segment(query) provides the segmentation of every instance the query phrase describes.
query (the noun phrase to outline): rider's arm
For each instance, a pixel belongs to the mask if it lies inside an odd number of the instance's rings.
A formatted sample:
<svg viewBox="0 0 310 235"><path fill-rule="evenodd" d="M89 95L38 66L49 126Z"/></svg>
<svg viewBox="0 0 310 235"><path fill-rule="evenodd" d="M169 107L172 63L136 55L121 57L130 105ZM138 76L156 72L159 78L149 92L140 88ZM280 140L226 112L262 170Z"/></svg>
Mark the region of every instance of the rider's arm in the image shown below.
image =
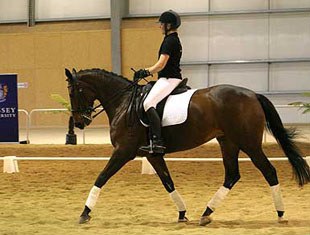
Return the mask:
<svg viewBox="0 0 310 235"><path fill-rule="evenodd" d="M158 61L152 66L148 68L146 68L150 73L151 74L157 73L158 72L165 68L166 65L169 58L169 55L165 54L161 54Z"/></svg>

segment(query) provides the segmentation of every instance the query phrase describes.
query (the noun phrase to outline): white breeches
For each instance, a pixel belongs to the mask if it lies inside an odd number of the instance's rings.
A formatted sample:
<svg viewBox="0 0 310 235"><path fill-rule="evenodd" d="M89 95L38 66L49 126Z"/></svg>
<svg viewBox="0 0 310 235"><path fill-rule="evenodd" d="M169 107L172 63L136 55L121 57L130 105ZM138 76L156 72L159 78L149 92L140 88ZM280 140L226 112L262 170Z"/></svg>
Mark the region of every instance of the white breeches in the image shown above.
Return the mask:
<svg viewBox="0 0 310 235"><path fill-rule="evenodd" d="M155 83L147 97L144 102L143 105L145 111L152 107L156 108L157 104L170 94L179 84L182 80L181 79L173 78L169 78L169 79L161 77L156 83Z"/></svg>

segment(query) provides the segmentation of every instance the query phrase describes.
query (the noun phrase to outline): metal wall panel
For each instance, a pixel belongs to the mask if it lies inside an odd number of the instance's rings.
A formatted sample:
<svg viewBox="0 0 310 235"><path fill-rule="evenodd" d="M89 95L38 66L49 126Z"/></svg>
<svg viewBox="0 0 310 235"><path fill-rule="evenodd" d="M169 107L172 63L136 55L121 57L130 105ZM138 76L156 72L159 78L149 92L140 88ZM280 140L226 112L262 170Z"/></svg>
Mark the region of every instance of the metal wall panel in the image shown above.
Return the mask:
<svg viewBox="0 0 310 235"><path fill-rule="evenodd" d="M309 124L310 122L310 117L309 113L307 114L302 114L302 111L297 108L292 108L284 107L282 108L277 108L277 110L280 116L283 123L300 123ZM300 128L298 128L299 134L301 134L299 137L303 138L302 133L303 133Z"/></svg>
<svg viewBox="0 0 310 235"><path fill-rule="evenodd" d="M79 18L110 17L110 0L62 0L36 0L35 4L37 5L35 9L36 13L36 19L39 20L58 19L75 18Z"/></svg>
<svg viewBox="0 0 310 235"><path fill-rule="evenodd" d="M310 7L310 1L308 0L270 0L270 5L272 9L278 9L295 8L303 8Z"/></svg>
<svg viewBox="0 0 310 235"><path fill-rule="evenodd" d="M276 63L271 65L270 70L270 91L301 91L310 90L310 62L304 62L302 63Z"/></svg>
<svg viewBox="0 0 310 235"><path fill-rule="evenodd" d="M181 13L184 12L204 12L208 11L209 7L208 2L207 0L180 0L176 1L156 0L129 0L129 13L132 14L159 14L164 11L171 9Z"/></svg>
<svg viewBox="0 0 310 235"><path fill-rule="evenodd" d="M213 11L224 11L243 10L250 10L267 9L268 7L268 0L252 0L248 1L242 0L210 0L210 10Z"/></svg>
<svg viewBox="0 0 310 235"><path fill-rule="evenodd" d="M206 65L183 65L182 68L182 74L183 78L187 78L186 77L189 79L188 84L192 88L204 88L209 86L208 81L208 66Z"/></svg>
<svg viewBox="0 0 310 235"><path fill-rule="evenodd" d="M189 19L189 18L183 20L182 26L180 28L179 32L183 47L183 51L182 60L185 61L208 61L208 45L209 41L208 28L208 17L202 18L193 18Z"/></svg>
<svg viewBox="0 0 310 235"><path fill-rule="evenodd" d="M13 21L11 22L18 21L27 21L28 15L28 0L0 0L0 22L8 22Z"/></svg>
<svg viewBox="0 0 310 235"><path fill-rule="evenodd" d="M224 65L212 65L210 68L210 85L227 84L231 84L233 85L245 87L252 90L259 91L267 91L268 87L268 68L266 64L228 64Z"/></svg>
<svg viewBox="0 0 310 235"><path fill-rule="evenodd" d="M212 17L210 23L210 60L232 60L259 59L268 57L268 19L266 15L239 15L235 16L222 16Z"/></svg>
<svg viewBox="0 0 310 235"><path fill-rule="evenodd" d="M309 13L299 14L293 14L275 14L271 15L270 20L270 58L295 58L310 57L310 17Z"/></svg>

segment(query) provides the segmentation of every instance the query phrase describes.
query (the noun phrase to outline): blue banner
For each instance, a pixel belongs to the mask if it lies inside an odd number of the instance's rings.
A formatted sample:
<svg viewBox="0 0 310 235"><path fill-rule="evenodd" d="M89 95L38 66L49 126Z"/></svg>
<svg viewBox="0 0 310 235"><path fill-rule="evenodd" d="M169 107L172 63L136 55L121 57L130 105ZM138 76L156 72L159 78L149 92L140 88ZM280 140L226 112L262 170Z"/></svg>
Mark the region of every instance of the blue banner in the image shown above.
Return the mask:
<svg viewBox="0 0 310 235"><path fill-rule="evenodd" d="M17 74L0 74L0 142L19 142L19 137L18 116L18 105L17 82Z"/></svg>

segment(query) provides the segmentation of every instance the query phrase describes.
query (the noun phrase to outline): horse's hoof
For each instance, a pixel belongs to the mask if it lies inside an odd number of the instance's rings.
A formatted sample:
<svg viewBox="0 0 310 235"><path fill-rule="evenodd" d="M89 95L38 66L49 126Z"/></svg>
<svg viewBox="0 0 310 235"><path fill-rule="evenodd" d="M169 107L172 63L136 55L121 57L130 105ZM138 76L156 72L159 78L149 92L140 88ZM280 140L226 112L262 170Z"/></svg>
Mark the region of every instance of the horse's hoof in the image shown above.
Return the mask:
<svg viewBox="0 0 310 235"><path fill-rule="evenodd" d="M285 224L289 223L288 222L288 219L286 219L283 217L278 217L278 223Z"/></svg>
<svg viewBox="0 0 310 235"><path fill-rule="evenodd" d="M178 223L190 222L188 221L190 220L186 217L182 218L180 218L178 219Z"/></svg>
<svg viewBox="0 0 310 235"><path fill-rule="evenodd" d="M209 216L203 216L200 218L199 225L201 226L205 226L210 223L212 222L212 218Z"/></svg>
<svg viewBox="0 0 310 235"><path fill-rule="evenodd" d="M91 218L91 216L87 215L84 215L80 216L79 224L84 224L89 222Z"/></svg>

